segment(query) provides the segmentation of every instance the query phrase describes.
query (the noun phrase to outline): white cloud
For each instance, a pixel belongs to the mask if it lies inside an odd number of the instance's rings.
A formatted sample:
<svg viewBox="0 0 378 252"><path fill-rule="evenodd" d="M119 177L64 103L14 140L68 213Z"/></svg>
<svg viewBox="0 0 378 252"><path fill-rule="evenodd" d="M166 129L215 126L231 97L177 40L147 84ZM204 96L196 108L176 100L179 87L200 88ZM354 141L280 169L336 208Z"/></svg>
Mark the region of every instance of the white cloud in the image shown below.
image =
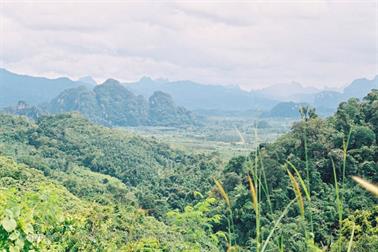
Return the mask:
<svg viewBox="0 0 378 252"><path fill-rule="evenodd" d="M340 86L359 77L372 77L378 73L377 64L377 5L375 1L251 1L247 2L205 1L151 2L99 1L37 1L29 2L1 1L0 6L0 65L11 70L32 74L55 76L66 75L75 78L89 74L100 80L110 77L122 80L134 80L146 75L176 80L187 79L213 84L237 84L247 89L296 80L306 85L327 86Z"/></svg>

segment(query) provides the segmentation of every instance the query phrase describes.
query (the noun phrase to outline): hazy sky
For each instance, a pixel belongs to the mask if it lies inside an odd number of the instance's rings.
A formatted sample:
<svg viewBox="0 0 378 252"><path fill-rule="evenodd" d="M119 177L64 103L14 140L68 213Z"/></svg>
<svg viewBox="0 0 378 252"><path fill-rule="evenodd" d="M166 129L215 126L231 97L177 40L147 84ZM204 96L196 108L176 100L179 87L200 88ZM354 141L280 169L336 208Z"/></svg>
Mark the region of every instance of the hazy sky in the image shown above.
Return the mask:
<svg viewBox="0 0 378 252"><path fill-rule="evenodd" d="M0 66L17 72L54 77L63 75L75 78L89 74L99 81L112 77L123 81L136 80L145 75L155 78L167 78L171 80L189 79L209 84L234 84L247 89L263 87L272 84L296 81L308 86L341 86L359 77L373 78L378 72L377 61L378 26L377 1L360 0L352 1L201 1L59 1L0 1Z"/></svg>

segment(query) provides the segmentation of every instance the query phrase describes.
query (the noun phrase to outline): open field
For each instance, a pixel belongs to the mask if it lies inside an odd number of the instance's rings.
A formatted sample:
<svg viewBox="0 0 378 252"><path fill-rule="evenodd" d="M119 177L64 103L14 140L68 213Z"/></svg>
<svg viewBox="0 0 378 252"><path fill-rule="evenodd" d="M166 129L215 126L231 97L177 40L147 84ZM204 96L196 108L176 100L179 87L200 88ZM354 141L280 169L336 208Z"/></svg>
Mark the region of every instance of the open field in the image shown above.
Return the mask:
<svg viewBox="0 0 378 252"><path fill-rule="evenodd" d="M174 148L180 149L194 153L205 153L218 152L226 159L236 155L243 155L249 153L252 149L256 148L257 144L270 142L289 130L292 124L296 120L290 119L265 119L263 120L255 118L217 117L210 117L204 126L187 128L159 127L130 127L124 128L146 137L151 137L168 144Z"/></svg>

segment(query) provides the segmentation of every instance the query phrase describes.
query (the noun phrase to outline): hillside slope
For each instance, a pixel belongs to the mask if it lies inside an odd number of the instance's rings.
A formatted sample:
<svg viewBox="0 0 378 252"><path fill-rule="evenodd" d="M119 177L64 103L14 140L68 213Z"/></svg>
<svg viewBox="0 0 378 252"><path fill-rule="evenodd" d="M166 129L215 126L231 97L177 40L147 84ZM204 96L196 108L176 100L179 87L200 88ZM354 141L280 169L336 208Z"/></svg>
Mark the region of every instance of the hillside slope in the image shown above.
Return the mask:
<svg viewBox="0 0 378 252"><path fill-rule="evenodd" d="M89 197L90 190L86 189L85 197L75 196L66 189L85 185L94 178L102 179L101 184L108 186L109 195L116 195L115 191L119 188L110 177L105 177L100 174L85 178L77 179L72 177L70 185L63 186L56 181L43 175L43 173L25 165L16 163L10 159L0 155L0 248L10 251L143 251L164 248L170 251L174 251L201 247L206 248L210 251L217 251L214 246L192 242L185 238L185 233L179 232L183 227L174 225L168 226L152 217L146 215L145 211L134 206L129 203L110 199L106 201L94 202L93 198ZM99 197L102 192L97 192Z"/></svg>
<svg viewBox="0 0 378 252"><path fill-rule="evenodd" d="M217 172L219 161L217 156L189 155L181 151L174 150L156 140L143 138L122 130L108 129L91 123L78 114L73 113L40 118L36 124L22 117L7 115L0 115L1 130L0 135L0 153L15 157L19 161L38 169L47 174L57 171L70 171L72 167L80 166L90 170L115 177L134 189L142 207L146 208L157 216L163 214L167 207L178 208L183 208L188 200L194 200L193 191L204 193L211 187L211 175Z"/></svg>

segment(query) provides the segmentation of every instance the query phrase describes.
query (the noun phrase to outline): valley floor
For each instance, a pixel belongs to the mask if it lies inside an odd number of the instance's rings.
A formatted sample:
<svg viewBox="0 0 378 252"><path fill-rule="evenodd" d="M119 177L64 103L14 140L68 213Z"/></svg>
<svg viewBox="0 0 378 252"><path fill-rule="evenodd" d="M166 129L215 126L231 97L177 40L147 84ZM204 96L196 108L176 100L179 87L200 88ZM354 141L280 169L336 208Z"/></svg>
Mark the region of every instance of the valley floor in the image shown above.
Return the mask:
<svg viewBox="0 0 378 252"><path fill-rule="evenodd" d="M218 116L208 118L206 123L199 127L188 127L184 128L166 127L127 127L121 128L135 133L142 136L156 139L160 142L168 144L173 148L180 149L192 153L210 153L217 152L226 160L239 155L246 155L256 148L259 144L272 142L280 136L289 131L291 126L296 120L292 118L267 118L229 117L222 117Z"/></svg>

